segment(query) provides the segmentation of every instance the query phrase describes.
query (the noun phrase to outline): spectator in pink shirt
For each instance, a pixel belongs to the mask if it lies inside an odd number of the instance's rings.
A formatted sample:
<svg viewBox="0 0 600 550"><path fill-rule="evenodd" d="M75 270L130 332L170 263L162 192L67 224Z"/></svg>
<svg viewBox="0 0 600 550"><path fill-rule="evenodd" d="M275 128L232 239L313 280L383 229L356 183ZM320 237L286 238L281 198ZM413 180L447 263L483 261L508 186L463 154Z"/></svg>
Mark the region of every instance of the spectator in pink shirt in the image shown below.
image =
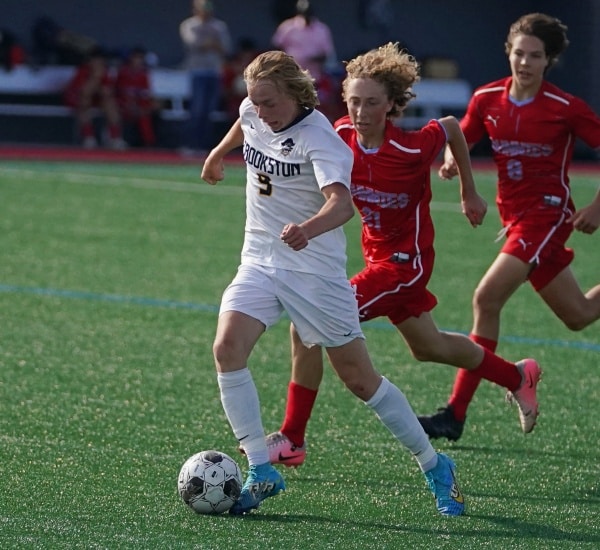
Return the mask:
<svg viewBox="0 0 600 550"><path fill-rule="evenodd" d="M312 77L318 81L322 74L325 63L329 61L335 61L336 55L331 31L329 27L315 16L308 0L298 0L296 7L296 15L281 22L277 28L272 38L272 44L279 49L294 57L300 66L310 72Z"/></svg>
<svg viewBox="0 0 600 550"><path fill-rule="evenodd" d="M328 64L333 65L336 61L336 55L331 31L328 26L315 16L308 0L298 0L296 4L296 15L281 22L272 38L273 45L277 48L292 56L303 69L308 70L314 80L318 95L319 103L318 109L326 115L332 122L340 117L345 108L341 100L341 82L326 70Z"/></svg>

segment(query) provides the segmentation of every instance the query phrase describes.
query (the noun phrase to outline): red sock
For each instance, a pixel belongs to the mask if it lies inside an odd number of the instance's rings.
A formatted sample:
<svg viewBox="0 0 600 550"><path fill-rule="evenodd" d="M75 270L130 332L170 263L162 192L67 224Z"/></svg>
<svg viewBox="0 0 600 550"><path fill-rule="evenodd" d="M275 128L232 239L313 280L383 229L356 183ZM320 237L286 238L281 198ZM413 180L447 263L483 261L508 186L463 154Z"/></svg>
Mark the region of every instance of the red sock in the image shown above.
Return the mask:
<svg viewBox="0 0 600 550"><path fill-rule="evenodd" d="M94 128L92 124L93 123L84 123L81 128L81 133L83 138L92 137L94 137Z"/></svg>
<svg viewBox="0 0 600 550"><path fill-rule="evenodd" d="M517 390L522 381L522 376L520 372L514 364L494 354L484 348L484 357L481 363L474 372L483 378L506 388L511 392Z"/></svg>
<svg viewBox="0 0 600 550"><path fill-rule="evenodd" d="M304 444L305 434L307 425L317 396L318 390L312 390L290 381L288 388L288 393L285 417L280 431L286 435L291 440L294 445L299 447Z"/></svg>
<svg viewBox="0 0 600 550"><path fill-rule="evenodd" d="M111 139L117 139L121 138L121 129L119 125L109 125L109 135Z"/></svg>
<svg viewBox="0 0 600 550"><path fill-rule="evenodd" d="M466 417L466 413L469 405L472 400L482 378L478 372L470 371L460 368L457 374L455 380L451 395L448 402L453 408L455 418L460 421L464 421ZM493 340L470 333L469 338L473 341L492 353L496 350L497 342Z"/></svg>
<svg viewBox="0 0 600 550"><path fill-rule="evenodd" d="M139 128L143 143L147 146L151 146L154 145L156 140L152 123L151 117L144 115L139 118Z"/></svg>

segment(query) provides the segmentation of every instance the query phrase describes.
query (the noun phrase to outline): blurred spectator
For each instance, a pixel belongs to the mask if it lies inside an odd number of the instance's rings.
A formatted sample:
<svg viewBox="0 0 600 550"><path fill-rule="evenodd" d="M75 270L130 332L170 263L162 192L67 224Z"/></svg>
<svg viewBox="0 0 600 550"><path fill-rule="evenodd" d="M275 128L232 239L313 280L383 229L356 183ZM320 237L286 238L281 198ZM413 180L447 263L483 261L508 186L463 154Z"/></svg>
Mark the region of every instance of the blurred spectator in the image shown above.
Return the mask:
<svg viewBox="0 0 600 550"><path fill-rule="evenodd" d="M378 36L378 42L383 44L389 41L396 41L395 36L396 36L394 20L394 14L390 0L359 0L358 7L358 20L359 24L363 29L376 32Z"/></svg>
<svg viewBox="0 0 600 550"><path fill-rule="evenodd" d="M210 114L218 108L220 96L220 83L223 66L227 57L231 52L231 38L227 24L214 16L214 4L208 0L192 0L193 15L183 21L180 25L180 36L186 53L182 67L190 71L191 81L190 125L187 145L193 150L207 151L212 145L212 128Z"/></svg>
<svg viewBox="0 0 600 550"><path fill-rule="evenodd" d="M95 148L98 144L94 124L95 113L99 109L106 119L108 135L108 147L119 150L128 147L121 135L121 119L114 91L114 79L110 72L106 55L101 49L97 49L92 52L87 60L78 67L72 79L65 90L65 102L75 110L79 129L84 147L89 148Z"/></svg>
<svg viewBox="0 0 600 550"><path fill-rule="evenodd" d="M297 14L296 6L297 0L271 0L271 14L275 21L278 26L283 20L288 19L292 17Z"/></svg>
<svg viewBox="0 0 600 550"><path fill-rule="evenodd" d="M332 122L341 116L345 111L341 97L341 88L340 79L334 77L329 70L336 65L336 53L330 28L316 17L309 1L305 0L298 0L296 4L296 15L281 22L278 26L271 40L275 47L284 51L295 58L299 65L308 70L315 80L320 104L318 107Z"/></svg>
<svg viewBox="0 0 600 550"><path fill-rule="evenodd" d="M246 97L247 93L246 85L243 75L244 70L251 61L260 53L256 46L255 42L249 38L242 38L239 42L236 52L224 65L222 77L222 96L223 106L231 119L234 120L239 116L239 107L242 100Z"/></svg>
<svg viewBox="0 0 600 550"><path fill-rule="evenodd" d="M156 144L156 140L153 117L158 109L158 104L152 96L149 73L146 61L146 51L140 47L136 47L130 52L125 61L119 68L116 81L116 96L122 118L125 125L132 124L139 132L141 143L145 146L152 146Z"/></svg>
<svg viewBox="0 0 600 550"><path fill-rule="evenodd" d="M36 19L32 27L33 57L34 62L41 65L51 64L66 65L78 65L84 62L94 50L99 47L97 41L92 38L65 28L49 17L44 15Z"/></svg>
<svg viewBox="0 0 600 550"><path fill-rule="evenodd" d="M319 102L317 109L327 116L332 123L346 114L346 108L342 98L342 75L345 73L330 73L323 67L315 81Z"/></svg>
<svg viewBox="0 0 600 550"><path fill-rule="evenodd" d="M335 63L336 59L335 49L330 28L316 17L308 0L298 0L296 7L296 15L280 23L271 40L273 45L294 57L301 67L308 70L317 81L323 72L326 65Z"/></svg>
<svg viewBox="0 0 600 550"><path fill-rule="evenodd" d="M15 67L24 63L26 58L26 52L20 44L15 34L11 31L7 29L0 29L0 67L8 71L12 70Z"/></svg>

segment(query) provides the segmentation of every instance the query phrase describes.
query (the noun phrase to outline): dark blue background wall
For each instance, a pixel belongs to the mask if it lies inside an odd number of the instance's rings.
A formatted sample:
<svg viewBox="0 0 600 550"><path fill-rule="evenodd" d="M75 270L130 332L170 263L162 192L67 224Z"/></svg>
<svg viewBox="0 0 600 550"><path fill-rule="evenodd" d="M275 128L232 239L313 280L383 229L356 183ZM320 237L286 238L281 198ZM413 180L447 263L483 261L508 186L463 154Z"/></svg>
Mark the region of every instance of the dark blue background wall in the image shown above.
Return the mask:
<svg viewBox="0 0 600 550"><path fill-rule="evenodd" d="M387 40L400 41L419 59L434 55L451 57L459 62L460 76L475 86L507 74L508 67L503 45L510 23L524 13L540 10L556 16L569 26L571 45L565 54L561 65L550 73L550 79L567 90L584 98L600 113L600 0L427 0L391 0L390 30L365 29L359 18L360 0L313 0L312 4L320 18L329 24L333 31L339 59L348 59L359 51L376 46ZM105 47L118 48L141 44L158 54L161 66L175 66L180 62L182 53L178 33L179 22L190 14L191 0L33 0L0 0L2 18L0 26L14 30L25 45L30 45L30 30L35 17L44 14L51 16L65 27L98 39ZM217 15L227 21L235 38L250 37L263 49L269 48L276 22L272 14L275 0L215 0ZM287 0L277 0L280 6Z"/></svg>

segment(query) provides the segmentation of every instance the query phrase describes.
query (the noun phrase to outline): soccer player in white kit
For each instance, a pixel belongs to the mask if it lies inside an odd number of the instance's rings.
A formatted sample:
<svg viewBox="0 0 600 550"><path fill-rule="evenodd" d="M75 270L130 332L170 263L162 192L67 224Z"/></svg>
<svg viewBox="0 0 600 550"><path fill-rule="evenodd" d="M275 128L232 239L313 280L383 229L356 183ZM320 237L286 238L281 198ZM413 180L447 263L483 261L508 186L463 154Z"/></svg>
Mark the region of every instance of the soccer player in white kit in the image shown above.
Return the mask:
<svg viewBox="0 0 600 550"><path fill-rule="evenodd" d="M245 238L238 273L223 294L213 349L222 404L235 436L244 448L249 464L249 472L240 497L229 512L237 515L256 509L264 499L276 495L286 487L282 476L269 461L257 390L247 364L250 353L263 332L279 320L284 311L288 314L305 346L323 345L334 369L347 388L369 406L392 433L415 457L435 498L438 511L444 515L461 515L465 509L464 498L455 480L455 465L449 457L434 450L403 393L373 368L360 326L356 299L346 274L346 243L342 225L354 215L354 209L349 188L353 154L336 134L326 117L314 109L318 102L313 80L289 55L277 50L260 54L243 72L249 94L240 107L240 117L221 141L210 153L202 169L202 179L213 185L224 178L223 159L233 149L242 146L247 169Z"/></svg>

